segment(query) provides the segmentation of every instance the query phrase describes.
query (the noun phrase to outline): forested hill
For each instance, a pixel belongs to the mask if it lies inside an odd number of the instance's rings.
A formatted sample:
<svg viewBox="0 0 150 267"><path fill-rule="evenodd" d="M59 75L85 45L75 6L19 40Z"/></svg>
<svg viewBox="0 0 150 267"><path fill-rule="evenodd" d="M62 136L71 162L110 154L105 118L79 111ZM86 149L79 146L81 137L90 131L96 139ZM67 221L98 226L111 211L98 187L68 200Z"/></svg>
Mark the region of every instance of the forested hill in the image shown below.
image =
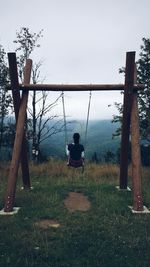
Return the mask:
<svg viewBox="0 0 150 267"><path fill-rule="evenodd" d="M85 148L86 150L86 157L90 159L91 159L95 151L97 154L99 159L103 159L107 151L111 151L111 152L115 153L118 148L120 144L120 139L119 137L112 139L112 136L115 131L119 126L119 124L115 123L113 123L109 120L99 120L101 121L95 120L97 121L89 121L87 137L87 143ZM65 149L64 132L59 133L59 134L52 136L43 143L42 148L42 155L43 153L47 156L51 156L62 157L64 156ZM76 121L68 125L68 132L67 130L68 138L68 142L72 142L72 136L74 132L79 132L81 136L81 143L85 145L85 134L86 122L84 121Z"/></svg>

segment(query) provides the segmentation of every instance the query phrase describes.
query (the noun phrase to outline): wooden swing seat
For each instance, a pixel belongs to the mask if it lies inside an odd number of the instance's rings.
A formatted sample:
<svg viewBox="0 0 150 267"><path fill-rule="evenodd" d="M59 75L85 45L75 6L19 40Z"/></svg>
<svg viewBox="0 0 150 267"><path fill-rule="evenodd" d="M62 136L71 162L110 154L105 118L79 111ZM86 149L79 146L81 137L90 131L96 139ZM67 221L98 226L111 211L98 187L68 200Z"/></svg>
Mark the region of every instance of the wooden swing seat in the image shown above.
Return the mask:
<svg viewBox="0 0 150 267"><path fill-rule="evenodd" d="M84 165L83 159L82 158L78 160L74 160L71 158L69 158L69 160L67 164L67 166L69 166L75 168L83 167Z"/></svg>

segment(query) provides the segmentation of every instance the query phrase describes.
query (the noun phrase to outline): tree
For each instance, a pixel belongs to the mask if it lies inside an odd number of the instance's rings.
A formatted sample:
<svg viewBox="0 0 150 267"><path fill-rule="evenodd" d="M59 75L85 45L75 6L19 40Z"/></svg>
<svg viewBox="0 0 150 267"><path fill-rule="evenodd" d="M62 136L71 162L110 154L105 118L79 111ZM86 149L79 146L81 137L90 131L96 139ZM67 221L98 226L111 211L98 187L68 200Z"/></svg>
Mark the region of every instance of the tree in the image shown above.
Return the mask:
<svg viewBox="0 0 150 267"><path fill-rule="evenodd" d="M142 41L143 41L143 45L141 45L141 51L139 55L140 56L139 60L136 62L137 70L137 83L141 83L145 85L145 89L138 92L138 101L139 109L140 125L141 135L142 139L146 139L149 143L150 141L150 39L143 38ZM113 118L113 122L120 122L122 121L122 117L123 107L121 103L115 103L115 105L119 112L119 115L114 115ZM119 69L119 73L125 73L125 68L123 67ZM117 134L119 135L121 131L117 130Z"/></svg>
<svg viewBox="0 0 150 267"><path fill-rule="evenodd" d="M24 68L26 61L30 56L33 51L38 47L39 49L40 45L38 42L38 41L42 36L42 30L37 33L31 33L29 29L30 28L22 27L19 32L18 30L16 33L16 40L14 40L14 42L17 46L16 50L17 54L18 71L20 80L23 81L23 74ZM36 92L34 91L32 95L33 98L32 103L32 111L33 109L32 116L32 126L33 124L32 133L32 147L35 147L35 142L36 142L35 138L36 134L36 121L35 117L36 111ZM40 63L35 63L32 67L32 81L34 84L37 83L40 73L39 69L41 65Z"/></svg>
<svg viewBox="0 0 150 267"><path fill-rule="evenodd" d="M40 146L41 142L50 136L62 130L62 126L60 123L60 127L58 127L59 123L55 121L58 116L54 116L48 115L49 113L55 105L59 98L53 103L49 103L48 98L48 93L44 92L38 93L35 91L33 91L32 96L32 110L31 108L28 110L30 115L30 133L29 135L32 140L32 159L37 160L40 150ZM25 63L27 58L29 58L31 54L35 49L40 47L39 40L43 36L42 33L43 30L39 31L39 33L31 33L29 28L22 27L20 31L16 33L16 40L13 42L17 44L16 52L19 52L18 60L19 76L22 82L23 78L23 71ZM42 64L42 60L34 63L32 69L32 74L31 76L33 84L37 84L40 80L40 68ZM50 126L49 122L54 120L54 124Z"/></svg>
<svg viewBox="0 0 150 267"><path fill-rule="evenodd" d="M98 157L96 152L95 151L92 157L92 162L95 162L97 165L98 161Z"/></svg>
<svg viewBox="0 0 150 267"><path fill-rule="evenodd" d="M145 141L147 142L146 146L147 148L147 145L150 145L150 39L142 38L143 43L140 47L141 51L139 55L139 59L136 63L137 69L137 83L141 83L145 85L145 89L138 92L138 100L139 112L140 126L141 140ZM119 115L114 115L113 118L112 122L121 122L122 120L122 115L123 107L121 103L115 103L115 105L119 112ZM121 130L119 127L114 135L115 136L121 135L120 134ZM125 73L125 68L118 69L120 73ZM142 148L142 154L144 157L144 145ZM146 157L146 152L145 155Z"/></svg>
<svg viewBox="0 0 150 267"><path fill-rule="evenodd" d="M30 56L31 54L35 49L40 47L40 45L38 42L38 41L42 36L43 38L42 31L44 30L39 31L39 33L31 33L28 27L23 27L20 29L21 30L16 32L16 40L12 41L17 45L16 51L18 55L17 58L19 76L22 82L23 78L23 74L24 68L26 61ZM34 73L36 69L36 75L37 73L36 67L33 67L32 72L33 73ZM39 65L38 69L40 67ZM36 78L38 77L33 77Z"/></svg>
<svg viewBox="0 0 150 267"><path fill-rule="evenodd" d="M113 163L115 160L115 155L112 151L108 150L105 154L104 156L105 162L109 163L107 162L111 163L109 162Z"/></svg>
<svg viewBox="0 0 150 267"><path fill-rule="evenodd" d="M147 140L150 144L150 39L143 38L142 41L143 41L143 45L141 45L140 59L137 62L137 68L138 82L143 84L145 85L145 89L143 91L139 91L138 99L139 103L140 124L141 134L142 138Z"/></svg>
<svg viewBox="0 0 150 267"><path fill-rule="evenodd" d="M12 100L11 96L7 90L6 89L6 85L7 85L9 81L8 74L8 68L6 62L6 54L3 47L0 44L0 151L4 143L4 137L7 126L8 127L5 122L5 118L8 114L10 109L12 106Z"/></svg>
<svg viewBox="0 0 150 267"><path fill-rule="evenodd" d="M42 94L41 98L35 99L35 105L38 105L38 111L34 110L34 120L32 119L30 125L31 131L30 130L29 140L31 137L35 139L34 140L32 147L32 156L33 160L36 160L41 157L40 144L53 135L58 133L64 130L64 124L62 120L63 119L58 119L59 116L55 114L56 115L51 115L51 112L57 103L57 102L61 96L61 95L53 102L49 104L48 97L48 93L44 91L40 94ZM33 115L32 111L29 107L29 112L32 118ZM33 134L32 127L34 127L34 136Z"/></svg>

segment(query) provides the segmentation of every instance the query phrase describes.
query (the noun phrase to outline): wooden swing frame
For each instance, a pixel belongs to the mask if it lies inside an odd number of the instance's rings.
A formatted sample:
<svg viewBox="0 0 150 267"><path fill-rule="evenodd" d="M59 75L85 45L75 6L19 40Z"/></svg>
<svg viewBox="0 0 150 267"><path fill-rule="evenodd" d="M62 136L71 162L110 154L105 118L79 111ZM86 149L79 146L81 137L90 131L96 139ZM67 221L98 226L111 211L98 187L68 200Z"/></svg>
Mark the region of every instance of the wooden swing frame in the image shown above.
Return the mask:
<svg viewBox="0 0 150 267"><path fill-rule="evenodd" d="M128 154L129 146L130 126L131 124L131 138L132 172L133 194L133 211L143 211L143 205L141 183L141 160L140 145L139 141L140 137L139 130L139 123L137 99L137 91L144 89L144 85L135 83L136 79L135 64L135 51L131 52L126 52L125 84L86 84L76 85L66 84L68 85L60 84L30 84L30 80L32 64L32 60L28 59L26 63L24 74L24 80L23 84L19 84L17 67L16 54L14 53L8 53L9 68L11 85L9 85L7 89L12 91L13 101L16 120L16 133L13 150L12 158L10 166L6 195L5 199L4 212L7 213L12 212L14 208L15 195L18 172L19 164L21 162L23 185L24 189L30 189L31 187L27 154L25 126L29 90L30 91L36 90L40 91L100 91L119 90L124 91L123 116L122 126L121 147L120 170L120 181L119 188L122 190L126 190L128 185ZM20 97L20 90L22 90L22 97Z"/></svg>

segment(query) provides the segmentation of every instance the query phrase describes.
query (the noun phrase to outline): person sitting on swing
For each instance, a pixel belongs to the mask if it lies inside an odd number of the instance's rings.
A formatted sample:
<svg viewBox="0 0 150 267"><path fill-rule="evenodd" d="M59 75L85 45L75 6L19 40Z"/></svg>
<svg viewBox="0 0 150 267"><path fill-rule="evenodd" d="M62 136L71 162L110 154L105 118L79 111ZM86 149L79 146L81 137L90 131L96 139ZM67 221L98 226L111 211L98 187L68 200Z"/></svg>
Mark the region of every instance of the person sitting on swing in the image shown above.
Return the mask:
<svg viewBox="0 0 150 267"><path fill-rule="evenodd" d="M67 165L75 168L82 167L84 166L84 147L83 145L79 143L80 139L80 137L79 133L74 133L73 136L74 143L68 144L66 147L66 153L68 157L68 161Z"/></svg>

